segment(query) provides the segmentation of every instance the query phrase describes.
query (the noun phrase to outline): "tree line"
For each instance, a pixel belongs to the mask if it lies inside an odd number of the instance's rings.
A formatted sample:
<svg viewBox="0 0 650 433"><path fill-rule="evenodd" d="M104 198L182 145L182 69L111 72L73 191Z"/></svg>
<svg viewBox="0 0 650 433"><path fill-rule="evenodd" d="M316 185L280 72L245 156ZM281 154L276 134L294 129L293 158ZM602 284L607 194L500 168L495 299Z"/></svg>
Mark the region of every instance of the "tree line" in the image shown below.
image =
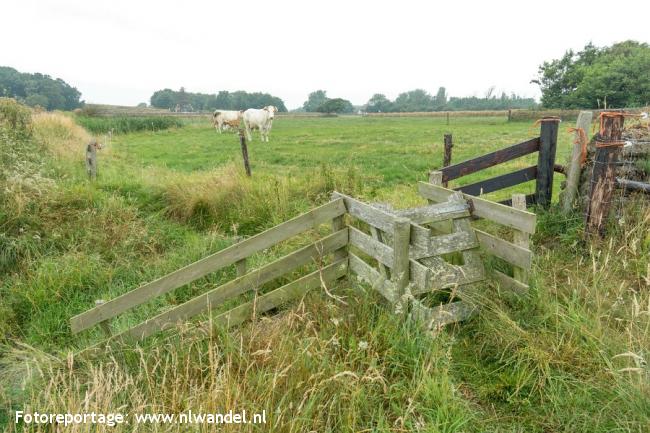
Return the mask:
<svg viewBox="0 0 650 433"><path fill-rule="evenodd" d="M533 82L539 85L542 93L542 106L554 108L620 108L645 106L650 105L650 45L629 40L606 47L597 47L590 43L585 46L583 50L576 52L569 50L560 58L545 62L539 67L538 76Z"/></svg>
<svg viewBox="0 0 650 433"><path fill-rule="evenodd" d="M276 106L280 112L286 112L287 109L282 99L267 93L258 92L234 91L236 92L220 91L215 94L195 93L187 92L182 86L177 92L168 88L154 92L150 99L151 106L153 107L174 110L178 109L181 111L212 111L217 109L232 110L243 110L249 108L260 108L270 105Z"/></svg>
<svg viewBox="0 0 650 433"><path fill-rule="evenodd" d="M55 79L50 76L39 73L22 73L11 67L0 67L0 96L13 98L27 105L34 107L39 106L48 110L72 110L81 106L83 101L80 101L81 93L75 88L71 86L62 79Z"/></svg>
<svg viewBox="0 0 650 433"><path fill-rule="evenodd" d="M516 108L533 108L537 105L534 99L521 97L515 94L508 95L503 93L499 96L494 95L494 88L490 88L483 97L448 97L445 87L440 87L435 96L422 89L417 89L401 93L393 102L383 94L378 93L372 96L366 104L356 108L362 111L374 113L381 112L417 112L440 111L483 110L496 110ZM356 109L349 101L339 98L328 98L326 90L318 90L309 94L308 99L298 111L332 113L351 113Z"/></svg>

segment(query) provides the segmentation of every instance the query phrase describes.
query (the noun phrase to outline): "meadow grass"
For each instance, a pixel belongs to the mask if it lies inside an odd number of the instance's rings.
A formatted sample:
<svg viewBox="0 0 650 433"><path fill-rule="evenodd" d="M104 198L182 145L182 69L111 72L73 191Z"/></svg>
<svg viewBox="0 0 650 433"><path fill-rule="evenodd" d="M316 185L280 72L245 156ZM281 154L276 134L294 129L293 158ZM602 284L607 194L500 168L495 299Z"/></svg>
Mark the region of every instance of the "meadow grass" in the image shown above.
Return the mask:
<svg viewBox="0 0 650 433"><path fill-rule="evenodd" d="M426 179L427 170L441 166L443 133L454 133L454 162L535 136L530 123L508 123L496 118L452 118L449 128L441 118L340 118L278 119L268 143L249 143L254 175L249 179L242 173L237 135L216 133L206 121L171 130L120 135L99 154L99 179L89 183L79 157L87 136L58 119L33 119L34 137L45 155L40 173L52 182L44 191L23 190L20 209L3 200L0 216L2 251L0 294L0 421L8 430L51 431L41 426L14 426L13 411L25 408L47 412L162 412L240 410L267 411L269 424L226 427L217 431L347 432L647 432L650 424L650 209L642 198L629 201L622 220L613 221L605 241L583 237L581 216L540 211L530 294L517 297L486 284L472 295L482 308L477 316L433 336L395 315L370 288L350 278L329 289L345 300L345 304L317 290L286 308L230 332L209 326L204 337L183 328L177 333L158 335L135 347L121 346L96 358L75 357L72 353L102 339L98 329L71 336L67 320L92 306L95 298L109 299L274 225L329 199L335 189L374 201L387 201L398 207L424 203L415 193L414 181ZM119 331L234 277L230 267L137 308L112 324ZM302 236L253 257L252 266L266 263L310 241L316 234ZM128 431L197 431L197 426L156 425L112 429ZM571 136L561 127L558 163L569 153ZM482 174L482 178L521 166L519 160ZM533 192L527 184L513 190ZM88 431L86 425L69 431ZM198 431L216 431L203 425Z"/></svg>

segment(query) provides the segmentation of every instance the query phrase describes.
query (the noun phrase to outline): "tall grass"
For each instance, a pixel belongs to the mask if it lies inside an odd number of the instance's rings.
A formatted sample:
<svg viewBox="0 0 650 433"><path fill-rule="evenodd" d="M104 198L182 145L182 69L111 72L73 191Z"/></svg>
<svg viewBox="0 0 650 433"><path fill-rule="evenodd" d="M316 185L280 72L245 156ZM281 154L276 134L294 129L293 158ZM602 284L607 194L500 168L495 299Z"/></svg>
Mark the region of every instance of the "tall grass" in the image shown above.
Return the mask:
<svg viewBox="0 0 650 433"><path fill-rule="evenodd" d="M553 211L540 213L530 294L514 296L495 287L480 287L471 295L481 308L477 317L432 336L392 313L372 289L351 279L329 288L345 300L343 304L320 291L231 332L209 327L204 337L182 332L175 336L159 335L136 346L117 347L93 359L72 355L73 350L101 339L98 329L72 337L68 325L69 318L93 305L94 300L111 298L236 242L235 236L251 235L326 201L334 189L401 207L416 205L413 186L372 179L354 165L294 167L283 174L274 167L256 170L252 179L232 164L182 173L163 167L144 167L121 155L118 146L104 158L98 181L89 183L74 152L87 136L62 118L34 115L32 136L6 146L12 149L38 148L47 162L39 166L53 184L38 195L27 195L22 210L2 202L0 217L0 424L10 431L49 431L43 425L13 425L13 411L26 409L44 412L110 412L139 413L241 410L267 412L268 425L223 427L222 431L425 432L648 432L650 415L650 206L640 198L631 201L609 228L610 237L602 241L584 236L580 215L565 216ZM211 275L138 310L113 324L119 330L220 283L235 274L230 268L220 275ZM140 426L139 430L131 425L111 431L213 431L207 426ZM375 154L378 167L394 160ZM75 426L68 431L88 431L88 426ZM301 156L292 149L295 165ZM49 162L50 154L63 156ZM150 134L127 136L128 140Z"/></svg>
<svg viewBox="0 0 650 433"><path fill-rule="evenodd" d="M111 131L116 134L119 134L142 131L152 131L152 132L174 128L182 127L184 125L183 120L175 117L156 116L148 117L96 117L78 116L76 120L82 126L89 131L95 134L105 134Z"/></svg>

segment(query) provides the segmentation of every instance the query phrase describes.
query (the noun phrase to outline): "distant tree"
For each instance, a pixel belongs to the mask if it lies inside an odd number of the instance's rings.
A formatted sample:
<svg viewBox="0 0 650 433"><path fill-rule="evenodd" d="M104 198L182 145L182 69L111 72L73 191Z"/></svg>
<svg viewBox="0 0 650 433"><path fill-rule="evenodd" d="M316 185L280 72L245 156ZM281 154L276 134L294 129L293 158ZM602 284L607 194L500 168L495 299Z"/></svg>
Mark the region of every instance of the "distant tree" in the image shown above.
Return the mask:
<svg viewBox="0 0 650 433"><path fill-rule="evenodd" d="M307 100L303 105L304 110L307 112L317 112L319 107L321 107L328 99L326 93L326 91L322 90L317 90L310 93Z"/></svg>
<svg viewBox="0 0 650 433"><path fill-rule="evenodd" d="M390 112L394 110L393 103L383 94L378 94L373 95L368 101L366 105L366 111L371 113L384 112Z"/></svg>
<svg viewBox="0 0 650 433"><path fill-rule="evenodd" d="M168 88L154 92L150 99L150 106L158 108L172 109L176 106L177 102L175 92L172 90Z"/></svg>
<svg viewBox="0 0 650 433"><path fill-rule="evenodd" d="M317 112L326 113L352 113L354 110L354 108L350 101L340 98L335 98L333 99L329 99L319 106L316 110Z"/></svg>
<svg viewBox="0 0 650 433"><path fill-rule="evenodd" d="M439 88L436 94L433 98L433 109L437 111L441 111L445 109L447 104L447 97L446 88L444 87L439 87Z"/></svg>
<svg viewBox="0 0 650 433"><path fill-rule="evenodd" d="M147 104L146 102L142 102L138 104L137 107L140 108L147 108Z"/></svg>
<svg viewBox="0 0 650 433"><path fill-rule="evenodd" d="M650 45L629 40L607 47L599 48L590 43L585 46L583 50L576 53L571 50L567 51L561 58L545 62L539 67L538 76L533 82L539 85L542 92L542 103L545 107L564 108L602 108L603 101L607 101L607 106L620 108L646 105L650 103Z"/></svg>
<svg viewBox="0 0 650 433"><path fill-rule="evenodd" d="M48 75L38 73L32 74L19 72L13 68L5 67L0 67L0 96L12 97L28 105L36 106L37 105L49 110L57 109L64 110L71 110L81 106L80 98L81 94L77 89L60 79L54 79Z"/></svg>
<svg viewBox="0 0 650 433"><path fill-rule="evenodd" d="M161 108L174 109L177 104L184 110L189 109L211 111L216 109L239 110L251 108L261 108L268 105L276 106L280 112L286 112L287 110L283 100L267 93L256 92L250 93L243 91L230 92L226 91L221 91L217 94L191 93L182 88L178 91L174 91L170 89L166 89L157 91L151 96L151 106Z"/></svg>
<svg viewBox="0 0 650 433"><path fill-rule="evenodd" d="M419 89L413 90L399 94L394 103L396 111L403 112L412 112L433 111L433 102L432 98L425 90Z"/></svg>

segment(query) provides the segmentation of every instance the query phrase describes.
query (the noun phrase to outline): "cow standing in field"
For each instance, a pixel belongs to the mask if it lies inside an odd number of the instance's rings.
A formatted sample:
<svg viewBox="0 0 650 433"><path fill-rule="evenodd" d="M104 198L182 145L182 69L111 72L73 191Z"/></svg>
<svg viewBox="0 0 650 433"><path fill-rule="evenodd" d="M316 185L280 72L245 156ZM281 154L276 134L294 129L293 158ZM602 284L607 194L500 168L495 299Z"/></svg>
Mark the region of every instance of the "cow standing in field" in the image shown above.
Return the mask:
<svg viewBox="0 0 650 433"><path fill-rule="evenodd" d="M224 130L231 127L235 129L239 128L243 115L244 111L228 110L216 110L213 114L213 125L220 134Z"/></svg>
<svg viewBox="0 0 650 433"><path fill-rule="evenodd" d="M244 112L243 117L243 121L245 128L248 141L252 141L251 129L259 129L262 141L269 142L269 133L272 127L272 124L275 113L279 110L274 106L267 106L261 109L249 109Z"/></svg>

